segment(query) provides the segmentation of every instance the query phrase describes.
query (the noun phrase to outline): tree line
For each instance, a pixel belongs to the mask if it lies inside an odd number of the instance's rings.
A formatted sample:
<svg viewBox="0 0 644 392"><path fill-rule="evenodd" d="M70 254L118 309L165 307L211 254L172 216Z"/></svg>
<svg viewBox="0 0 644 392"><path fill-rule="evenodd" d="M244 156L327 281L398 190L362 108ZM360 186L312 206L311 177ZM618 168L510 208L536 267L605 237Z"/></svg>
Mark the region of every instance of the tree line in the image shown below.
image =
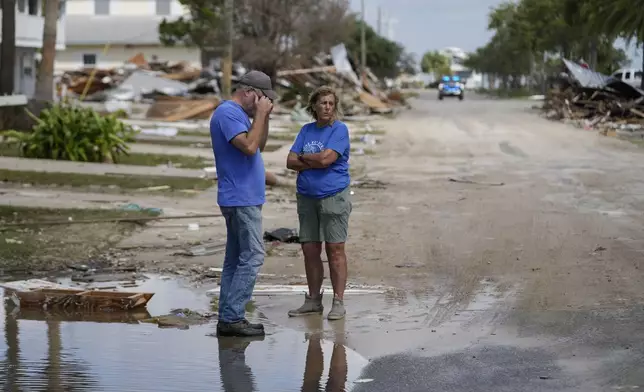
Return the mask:
<svg viewBox="0 0 644 392"><path fill-rule="evenodd" d="M273 77L279 69L305 68L314 65L312 59L318 55L328 53L331 47L344 42L355 66L360 64L361 21L355 13L350 12L348 0L236 0L232 14L233 32L233 59L249 68L260 70ZM224 0L179 0L189 12L188 16L173 20L163 20L159 27L160 40L167 46L187 45L199 48L202 54L202 66L207 67L211 59L223 57L225 45L229 39L227 14ZM393 77L402 71L413 69L413 59L401 45L378 34L372 27L367 25L365 29L367 66L379 77Z"/></svg>
<svg viewBox="0 0 644 392"><path fill-rule="evenodd" d="M464 65L489 77L505 88L519 88L527 80L528 84L539 85L544 82L544 78L561 70L561 57L576 61L585 60L591 69L609 74L629 63L626 53L614 46L616 39L623 38L628 43L635 43L641 46L644 42L644 13L641 0L520 0L515 2L507 1L492 9L488 16L488 29L494 34L489 42L470 54ZM422 64L426 64L425 69L445 66L432 53L424 57Z"/></svg>

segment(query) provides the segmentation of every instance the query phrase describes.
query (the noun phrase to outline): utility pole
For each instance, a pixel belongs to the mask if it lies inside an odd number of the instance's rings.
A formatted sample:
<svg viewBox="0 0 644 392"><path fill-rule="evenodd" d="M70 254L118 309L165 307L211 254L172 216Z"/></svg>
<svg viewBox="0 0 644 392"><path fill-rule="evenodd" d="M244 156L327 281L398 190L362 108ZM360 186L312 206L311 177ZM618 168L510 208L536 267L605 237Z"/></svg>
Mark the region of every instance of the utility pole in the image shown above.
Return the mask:
<svg viewBox="0 0 644 392"><path fill-rule="evenodd" d="M365 15L365 5L364 0L361 0L361 17L362 21L361 26L361 63L362 71L361 69L362 83L364 84L366 80L366 71L367 67L366 62L366 45L365 28L366 24Z"/></svg>
<svg viewBox="0 0 644 392"><path fill-rule="evenodd" d="M378 6L378 10L377 25L377 32L379 36L382 36L382 11L380 6Z"/></svg>
<svg viewBox="0 0 644 392"><path fill-rule="evenodd" d="M234 31L233 14L234 0L225 0L227 32L228 34L226 45L226 51L222 66L223 75L222 78L222 85L223 95L225 99L230 99L232 94L232 74L233 52L233 41Z"/></svg>

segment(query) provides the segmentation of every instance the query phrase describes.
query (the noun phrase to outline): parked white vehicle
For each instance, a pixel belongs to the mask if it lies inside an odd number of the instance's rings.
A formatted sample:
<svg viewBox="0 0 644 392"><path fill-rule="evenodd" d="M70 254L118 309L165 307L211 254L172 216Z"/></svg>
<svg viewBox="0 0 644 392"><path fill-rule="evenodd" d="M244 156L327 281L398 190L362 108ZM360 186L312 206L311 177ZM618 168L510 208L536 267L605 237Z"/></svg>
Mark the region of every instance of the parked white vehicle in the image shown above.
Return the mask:
<svg viewBox="0 0 644 392"><path fill-rule="evenodd" d="M641 87L642 76L643 74L642 70L632 69L621 69L610 75L625 82L635 87Z"/></svg>

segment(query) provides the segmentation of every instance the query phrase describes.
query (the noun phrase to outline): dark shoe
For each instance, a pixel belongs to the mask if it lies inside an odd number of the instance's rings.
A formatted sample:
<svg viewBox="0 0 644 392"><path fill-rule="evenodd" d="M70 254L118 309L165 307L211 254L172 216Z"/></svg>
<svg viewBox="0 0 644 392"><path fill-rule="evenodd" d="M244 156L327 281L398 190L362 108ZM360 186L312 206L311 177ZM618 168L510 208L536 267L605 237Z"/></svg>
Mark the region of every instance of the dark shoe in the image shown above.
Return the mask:
<svg viewBox="0 0 644 392"><path fill-rule="evenodd" d="M264 336L265 334L264 329L253 328L247 321L243 320L235 323L226 323L219 321L217 325L217 336L226 336L243 337Z"/></svg>
<svg viewBox="0 0 644 392"><path fill-rule="evenodd" d="M244 319L243 321L248 324L251 328L264 330L264 325L260 323L250 323L248 320Z"/></svg>

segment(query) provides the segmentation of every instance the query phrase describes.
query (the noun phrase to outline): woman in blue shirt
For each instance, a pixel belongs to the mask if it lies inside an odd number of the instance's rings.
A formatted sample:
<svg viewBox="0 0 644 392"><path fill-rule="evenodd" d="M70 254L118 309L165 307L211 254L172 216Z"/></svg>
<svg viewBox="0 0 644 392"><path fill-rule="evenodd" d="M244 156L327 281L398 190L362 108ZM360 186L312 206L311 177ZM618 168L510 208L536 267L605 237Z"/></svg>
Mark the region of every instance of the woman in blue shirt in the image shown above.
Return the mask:
<svg viewBox="0 0 644 392"><path fill-rule="evenodd" d="M344 306L343 299L347 278L347 260L345 252L345 243L347 238L349 217L352 209L349 187L350 183L349 166L350 140L347 125L338 120L339 97L333 89L327 86L322 86L313 92L308 102L307 111L316 121L304 125L298 134L287 158L287 168L298 172L297 183L297 208L300 226L300 240L303 252L309 292L305 297L305 303L299 308L288 312L291 317L313 314L321 314L323 310L321 289L324 276L324 271L321 255L323 242L327 253L334 296L331 310L328 315L328 320L338 320L344 318L346 312Z"/></svg>

